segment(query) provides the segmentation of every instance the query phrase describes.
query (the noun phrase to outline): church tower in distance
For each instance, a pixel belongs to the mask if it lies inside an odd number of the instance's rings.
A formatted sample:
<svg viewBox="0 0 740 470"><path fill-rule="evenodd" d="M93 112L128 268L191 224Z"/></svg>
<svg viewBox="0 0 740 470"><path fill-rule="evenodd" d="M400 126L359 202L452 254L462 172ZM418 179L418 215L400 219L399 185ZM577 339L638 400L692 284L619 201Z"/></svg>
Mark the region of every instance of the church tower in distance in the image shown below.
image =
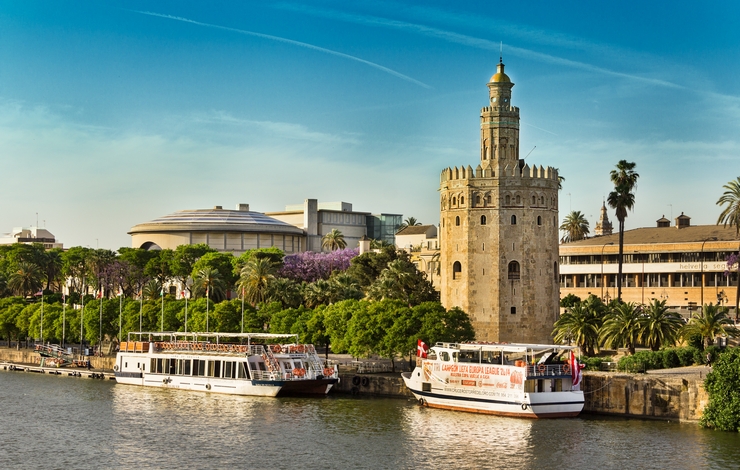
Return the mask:
<svg viewBox="0 0 740 470"><path fill-rule="evenodd" d="M504 65L501 61L489 84L489 105L481 109L481 143L480 164L474 169L469 166L447 168L442 171L440 188L441 208L440 232L441 300L446 308L459 307L469 314L479 341L530 343L552 343L551 333L559 308L558 237L558 174L555 168L530 165L519 159L519 108L511 105L513 83L504 72Z"/></svg>

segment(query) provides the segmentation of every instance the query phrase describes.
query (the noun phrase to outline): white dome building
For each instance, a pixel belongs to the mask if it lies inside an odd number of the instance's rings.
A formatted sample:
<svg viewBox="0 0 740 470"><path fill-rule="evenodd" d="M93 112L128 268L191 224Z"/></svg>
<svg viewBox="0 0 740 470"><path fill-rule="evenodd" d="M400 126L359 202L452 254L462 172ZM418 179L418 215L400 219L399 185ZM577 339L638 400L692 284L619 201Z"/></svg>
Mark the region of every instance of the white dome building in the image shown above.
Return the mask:
<svg viewBox="0 0 740 470"><path fill-rule="evenodd" d="M258 212L249 211L249 204L239 204L237 210L226 210L217 205L213 209L180 211L135 226L128 232L132 237L132 247L150 250L165 249L174 249L178 246L190 244L207 244L212 248L222 252L230 252L237 256L250 249L276 247L288 254L305 251L305 235L302 229Z"/></svg>

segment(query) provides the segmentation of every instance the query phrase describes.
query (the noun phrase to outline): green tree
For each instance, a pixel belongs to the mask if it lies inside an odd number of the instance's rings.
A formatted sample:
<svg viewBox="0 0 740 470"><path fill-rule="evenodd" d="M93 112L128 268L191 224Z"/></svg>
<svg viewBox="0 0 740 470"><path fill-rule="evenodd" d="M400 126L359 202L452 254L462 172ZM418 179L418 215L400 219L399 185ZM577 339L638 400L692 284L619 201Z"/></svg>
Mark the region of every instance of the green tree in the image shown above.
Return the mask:
<svg viewBox="0 0 740 470"><path fill-rule="evenodd" d="M57 283L61 279L63 266L63 250L59 248L52 248L44 253L43 263L40 267L42 268L46 282L46 290L50 290L56 282Z"/></svg>
<svg viewBox="0 0 740 470"><path fill-rule="evenodd" d="M570 293L562 299L560 301L560 307L565 308L571 308L577 304L581 302L581 301L580 297L579 297L574 294Z"/></svg>
<svg viewBox="0 0 740 470"><path fill-rule="evenodd" d="M18 296L26 297L35 293L41 289L42 285L43 274L37 265L30 262L22 261L17 264L15 269L10 275L8 282L8 288Z"/></svg>
<svg viewBox="0 0 740 470"><path fill-rule="evenodd" d="M269 283L265 298L280 302L283 308L296 308L303 303L303 297L300 284L292 279L277 277L274 281Z"/></svg>
<svg viewBox="0 0 740 470"><path fill-rule="evenodd" d="M87 281L89 277L90 269L90 257L93 250L83 247L71 247L62 254L63 264L62 274L70 281L70 290L75 293L84 294L86 291Z"/></svg>
<svg viewBox="0 0 740 470"><path fill-rule="evenodd" d="M327 306L324 311L324 324L326 329L326 333L330 339L331 348L334 353L344 353L348 352L351 344L351 337L348 331L348 326L353 317L367 309L368 303L364 301L352 300L346 300Z"/></svg>
<svg viewBox="0 0 740 470"><path fill-rule="evenodd" d="M144 274L152 279L156 279L163 286L173 277L172 268L172 262L174 255L173 250L167 249L162 250L157 250L153 251L154 255L152 257L147 263L144 269Z"/></svg>
<svg viewBox="0 0 740 470"><path fill-rule="evenodd" d="M322 247L327 248L331 251L339 250L346 248L347 245L342 232L336 229L332 229L331 231L322 237Z"/></svg>
<svg viewBox="0 0 740 470"><path fill-rule="evenodd" d="M206 268L214 269L218 270L220 276L223 284L224 295L227 290L231 290L238 278L234 267L236 260L231 253L207 252L194 264L191 276L195 280L197 273Z"/></svg>
<svg viewBox="0 0 740 470"><path fill-rule="evenodd" d="M192 294L191 286L188 285L188 281L191 277L196 263L206 254L215 252L217 251L206 244L196 244L192 245L180 245L176 247L170 261L170 269L173 277Z"/></svg>
<svg viewBox="0 0 740 470"><path fill-rule="evenodd" d="M559 230L564 233L563 237L561 238L561 242L566 243L577 241L586 238L589 233L589 222L580 211L571 211L563 220L562 224L560 225Z"/></svg>
<svg viewBox="0 0 740 470"><path fill-rule="evenodd" d="M277 267L269 258L263 257L251 257L241 270L241 275L237 286L242 296L253 306L266 301L270 292L270 284L276 280Z"/></svg>
<svg viewBox="0 0 740 470"><path fill-rule="evenodd" d="M423 224L414 217L407 217L403 222L398 228L397 232L398 232L409 226L419 226Z"/></svg>
<svg viewBox="0 0 740 470"><path fill-rule="evenodd" d="M692 317L687 324L681 330L680 335L685 339L695 336L701 337L705 348L712 344L717 336L737 336L738 332L731 319L727 316L728 312L728 308L710 303L703 305L700 315Z"/></svg>
<svg viewBox="0 0 740 470"><path fill-rule="evenodd" d="M731 181L724 185L725 191L716 204L724 207L718 218L717 224L723 223L725 227L728 225L736 227L736 236L740 235L740 177L737 177L735 181ZM735 312L737 312L740 305L740 288L736 289ZM738 279L740 279L740 261L736 262L737 268ZM728 270L733 267L728 265Z"/></svg>
<svg viewBox="0 0 740 470"><path fill-rule="evenodd" d="M643 315L641 319L641 331L640 335L641 341L653 351L657 351L664 346L674 346L679 333L683 325L683 321L678 313L669 311L665 300L654 299L643 311Z"/></svg>
<svg viewBox="0 0 740 470"><path fill-rule="evenodd" d="M426 302L415 307L423 311L422 328L420 334L420 338L426 340L427 344L434 344L438 342L460 342L471 341L475 339L475 333L469 317L464 311L457 307L447 310L444 309L439 302Z"/></svg>
<svg viewBox="0 0 740 470"><path fill-rule="evenodd" d="M194 281L193 286L195 295L205 297L219 301L225 298L225 283L219 269L208 267L207 266L194 273Z"/></svg>
<svg viewBox="0 0 740 470"><path fill-rule="evenodd" d="M236 259L235 264L237 272L240 272L245 265L253 258L265 258L272 262L278 268L283 265L283 260L285 255L284 251L276 247L269 247L267 248L251 249L246 251Z"/></svg>
<svg viewBox="0 0 740 470"><path fill-rule="evenodd" d="M740 348L732 348L722 354L714 363L712 370L707 376L704 382L704 387L709 395L709 399L700 419L700 423L702 427L725 431L740 431L740 373Z"/></svg>
<svg viewBox="0 0 740 470"><path fill-rule="evenodd" d="M438 294L423 272L419 271L406 257L401 257L389 263L378 278L370 287L368 291L368 298L375 300L392 299L404 301L409 307L428 301L434 301L438 299Z"/></svg>
<svg viewBox="0 0 740 470"><path fill-rule="evenodd" d="M617 299L621 300L621 295L623 263L624 222L627 216L627 211L633 208L635 201L635 197L632 192L636 186L637 180L640 176L634 170L636 163L624 160L620 160L616 166L616 169L611 171L610 176L611 180L615 187L614 191L610 192L607 201L610 206L616 210L616 215L619 222L619 247L618 258Z"/></svg>
<svg viewBox="0 0 740 470"><path fill-rule="evenodd" d="M26 305L26 303L22 297L8 297L0 299L0 332L8 341L10 346L10 341L14 339L19 341L19 335L20 331L16 325L18 316Z"/></svg>
<svg viewBox="0 0 740 470"><path fill-rule="evenodd" d="M355 278L361 287L361 288L366 289L377 279L389 263L399 258L399 253L394 246L387 246L383 248L379 248L381 252L367 252L355 257L351 259L349 268L346 273Z"/></svg>
<svg viewBox="0 0 740 470"><path fill-rule="evenodd" d="M637 305L633 303L620 303L608 313L604 322L600 330L600 339L606 348L615 347L622 347L627 348L630 355L634 355L637 342L639 341L641 329L641 312Z"/></svg>
<svg viewBox="0 0 740 470"><path fill-rule="evenodd" d="M601 319L598 310L594 308L589 308L588 302L578 302L571 307L555 322L552 334L555 342L560 343L568 342L568 345L572 341L581 348L581 351L588 356L593 356L599 340L599 330L601 326Z"/></svg>

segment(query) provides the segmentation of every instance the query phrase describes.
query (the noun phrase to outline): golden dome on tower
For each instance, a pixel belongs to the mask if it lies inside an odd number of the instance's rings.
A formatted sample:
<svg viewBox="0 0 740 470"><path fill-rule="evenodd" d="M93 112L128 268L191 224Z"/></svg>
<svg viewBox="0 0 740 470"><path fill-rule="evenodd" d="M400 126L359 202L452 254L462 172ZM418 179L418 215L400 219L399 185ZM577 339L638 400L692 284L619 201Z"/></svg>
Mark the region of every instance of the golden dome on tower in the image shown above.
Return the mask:
<svg viewBox="0 0 740 470"><path fill-rule="evenodd" d="M501 61L497 66L497 72L491 77L490 82L495 83L511 83L510 78L504 72L504 65Z"/></svg>

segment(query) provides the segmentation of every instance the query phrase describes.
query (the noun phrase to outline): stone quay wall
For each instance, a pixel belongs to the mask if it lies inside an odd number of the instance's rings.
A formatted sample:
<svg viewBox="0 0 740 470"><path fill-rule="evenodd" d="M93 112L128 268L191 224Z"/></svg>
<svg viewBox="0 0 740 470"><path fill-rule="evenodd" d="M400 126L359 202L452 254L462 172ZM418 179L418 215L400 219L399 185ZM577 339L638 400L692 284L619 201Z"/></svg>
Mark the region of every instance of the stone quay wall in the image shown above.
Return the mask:
<svg viewBox="0 0 740 470"><path fill-rule="evenodd" d="M610 372L586 372L583 378L582 388L585 400L584 412L590 413L642 418L694 422L699 420L708 401L708 396L703 386L703 374L622 374Z"/></svg>
<svg viewBox="0 0 740 470"><path fill-rule="evenodd" d="M39 365L40 355L31 349L0 348L0 362L5 362L18 364ZM93 369L106 372L113 372L113 368L115 364L115 356L107 356L103 357L91 356L87 356L83 359L89 360Z"/></svg>

